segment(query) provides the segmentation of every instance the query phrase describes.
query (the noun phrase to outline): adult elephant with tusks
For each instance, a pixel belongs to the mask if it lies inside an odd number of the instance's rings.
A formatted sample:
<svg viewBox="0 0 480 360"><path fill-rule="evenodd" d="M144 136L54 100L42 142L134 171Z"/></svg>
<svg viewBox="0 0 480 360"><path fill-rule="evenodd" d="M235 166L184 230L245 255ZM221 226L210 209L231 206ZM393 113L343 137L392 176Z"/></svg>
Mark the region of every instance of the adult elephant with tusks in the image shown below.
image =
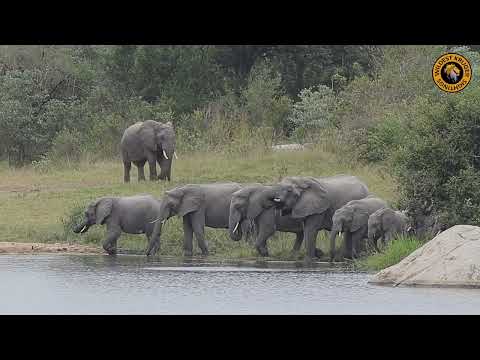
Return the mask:
<svg viewBox="0 0 480 360"><path fill-rule="evenodd" d="M83 234L93 225L107 225L107 236L103 243L103 248L111 255L117 254L117 241L122 232L133 234L145 234L148 240L147 255L154 255L158 250L160 245L159 240L161 231L161 227L155 226L154 221L160 215L161 201L150 195L135 195L137 196L119 197L101 197L89 204L85 211L83 221L72 229L74 232Z"/></svg>
<svg viewBox="0 0 480 360"><path fill-rule="evenodd" d="M292 250L292 254L296 254L300 248L303 241L303 227L301 221L293 218L289 215L282 216L276 206L274 199L279 189L278 185L265 185L257 183L247 185L233 194L230 205L229 226L229 231L231 239L237 241L241 239L242 233L239 225L246 221L254 224L256 237L255 242L255 246L258 252L262 256L269 256L267 245L267 240L277 231L294 233L297 236ZM321 257L321 250L316 249L316 255Z"/></svg>
<svg viewBox="0 0 480 360"><path fill-rule="evenodd" d="M171 217L176 215L183 218L184 242L184 256L193 256L193 235L194 233L203 255L209 255L208 244L204 235L204 227L229 229L229 210L232 193L242 188L239 183L213 183L211 184L190 184L183 186L177 187L166 192L162 200L160 215L156 220L156 224L155 228L160 227L167 220Z"/></svg>
<svg viewBox="0 0 480 360"><path fill-rule="evenodd" d="M305 260L309 261L316 257L316 239L317 235L320 230L326 230L330 231L332 227L332 218L335 211L350 201L364 198L369 194L367 186L355 176L343 175L336 175L338 176L320 178L308 177L286 177L279 184L279 190L276 196L273 200L282 211L282 215L286 215L290 214L293 219L300 220L303 225L304 241L306 249L306 255Z"/></svg>
<svg viewBox="0 0 480 360"><path fill-rule="evenodd" d="M138 169L138 181L145 181L144 168L145 163L148 162L150 173L150 180L153 181L158 179L171 181L171 169L173 157L176 157L175 148L175 133L172 123L168 122L164 124L152 120L148 120L144 122L138 122L132 125L125 130L120 143L122 158L124 166L124 182L130 182L130 177L131 163L133 162ZM157 161L161 170L160 174L157 178Z"/></svg>

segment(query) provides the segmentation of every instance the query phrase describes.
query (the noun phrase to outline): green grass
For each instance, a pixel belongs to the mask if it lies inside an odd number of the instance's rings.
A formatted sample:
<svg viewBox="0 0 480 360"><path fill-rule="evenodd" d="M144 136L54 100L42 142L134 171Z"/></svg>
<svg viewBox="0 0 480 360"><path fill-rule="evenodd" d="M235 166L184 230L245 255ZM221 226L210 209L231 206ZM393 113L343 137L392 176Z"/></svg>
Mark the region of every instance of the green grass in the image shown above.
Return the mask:
<svg viewBox="0 0 480 360"><path fill-rule="evenodd" d="M384 250L380 253L376 253L364 259L356 261L356 266L361 269L368 270L380 270L396 264L420 247L425 243L415 237L399 237L388 244Z"/></svg>
<svg viewBox="0 0 480 360"><path fill-rule="evenodd" d="M171 182L137 182L136 168L132 167L130 184L123 184L123 166L119 159L91 164L84 161L71 167L57 168L50 167L39 171L31 167L10 170L5 163L0 163L0 199L2 206L0 221L0 241L37 242L57 242L61 241L100 244L105 233L105 226L94 226L84 235L73 234L71 227L88 203L100 196L148 193L161 198L164 191L182 184L233 181L242 183L255 182L275 182L285 176L306 175L319 177L340 174L356 175L368 185L370 191L389 201L395 200L395 182L381 167L352 164L345 156L339 157L323 148L319 148L298 152L252 152L245 156L210 153L179 154L179 159L174 161ZM212 258L254 258L258 255L251 245L243 241L235 242L230 239L226 230L206 228L206 234ZM162 235L160 255L181 256L183 232L180 219L172 218L166 224ZM272 258L287 259L294 240L294 234L277 233L268 243ZM146 245L145 236L123 234L119 240L119 247L128 250L143 251ZM326 234L320 233L317 244L325 253L328 249ZM148 166L145 173L148 179Z"/></svg>

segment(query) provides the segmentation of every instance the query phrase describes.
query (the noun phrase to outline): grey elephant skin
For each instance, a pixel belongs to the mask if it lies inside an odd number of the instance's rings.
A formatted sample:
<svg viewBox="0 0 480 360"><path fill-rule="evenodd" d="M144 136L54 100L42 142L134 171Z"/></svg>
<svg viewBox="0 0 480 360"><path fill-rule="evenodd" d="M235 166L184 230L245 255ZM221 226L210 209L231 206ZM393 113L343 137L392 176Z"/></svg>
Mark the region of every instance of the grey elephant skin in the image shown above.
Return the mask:
<svg viewBox="0 0 480 360"><path fill-rule="evenodd" d="M107 229L107 236L103 243L103 248L109 254L114 256L117 252L117 241L122 232L130 234L146 234L148 245L146 252L147 255L153 255L158 251L160 244L160 240L161 226L155 226L155 220L160 216L161 201L150 195L137 195L126 197L102 197L92 202L86 209L83 222L72 229L76 233L85 233L92 225L106 225Z"/></svg>
<svg viewBox="0 0 480 360"><path fill-rule="evenodd" d="M241 240L242 233L240 230L245 222L249 223L253 222L256 232L255 246L258 252L262 256L269 256L267 241L276 231L293 233L296 234L296 239L292 250L293 254L299 250L303 241L303 228L302 221L289 215L282 216L280 211L276 209L274 199L279 190L278 185L263 185L258 183L245 185L242 189L233 193L230 205L229 226L229 233L232 240L237 241ZM317 255L320 256L321 251L317 248Z"/></svg>
<svg viewBox="0 0 480 360"><path fill-rule="evenodd" d="M193 233L204 256L209 254L208 243L205 238L204 231L205 226L213 228L221 228L228 229L229 225L229 209L232 194L237 190L241 189L241 185L237 183L214 183L210 184L190 184L183 186L177 187L166 192L162 200L160 215L157 220L155 229L171 217L176 215L183 218L184 242L184 256L192 256L193 252Z"/></svg>
<svg viewBox="0 0 480 360"><path fill-rule="evenodd" d="M369 195L368 188L364 183L354 176L344 175L336 175L338 176L320 178L308 177L286 177L279 183L280 189L274 200L282 211L282 215L290 215L294 219L300 220L303 224L304 235L304 239L306 250L306 260L310 260L316 256L316 239L317 235L320 230L326 230L330 231L332 227L332 218L335 211L350 201L364 198Z"/></svg>
<svg viewBox="0 0 480 360"><path fill-rule="evenodd" d="M132 125L125 130L120 143L122 159L124 166L124 182L130 182L130 177L131 163L133 162L138 169L138 180L141 181L145 180L144 169L144 164L148 161L150 173L150 180L153 181L158 179L171 181L171 170L173 157L176 156L175 151L175 133L172 124L169 122L164 124L152 120L148 120L144 122L138 122ZM157 161L161 170L160 174L157 178Z"/></svg>
<svg viewBox="0 0 480 360"><path fill-rule="evenodd" d="M373 195L370 195L362 199L352 200L334 212L332 220L332 229L330 233L330 258L332 262L335 257L335 240L338 233L344 232L344 252L343 257L353 259L353 252L358 255L362 246L362 240L368 237L368 221L371 214L380 209L389 206L385 201Z"/></svg>
<svg viewBox="0 0 480 360"><path fill-rule="evenodd" d="M386 207L378 210L371 214L368 220L368 242L379 252L378 244L378 240L381 239L383 244L390 242L391 240L400 235L406 235L415 232L411 225L411 221L407 215L403 212Z"/></svg>

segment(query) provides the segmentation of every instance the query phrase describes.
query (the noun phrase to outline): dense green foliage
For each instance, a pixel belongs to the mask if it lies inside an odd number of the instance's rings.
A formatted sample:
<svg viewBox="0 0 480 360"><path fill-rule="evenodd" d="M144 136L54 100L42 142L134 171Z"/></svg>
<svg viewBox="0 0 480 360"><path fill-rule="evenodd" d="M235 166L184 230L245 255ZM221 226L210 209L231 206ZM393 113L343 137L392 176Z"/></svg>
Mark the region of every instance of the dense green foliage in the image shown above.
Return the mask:
<svg viewBox="0 0 480 360"><path fill-rule="evenodd" d="M49 151L51 157L68 149L67 159L72 159L72 153L80 150L94 159L118 156L118 140L124 128L135 121L148 119L172 120L181 133L188 137L183 141L186 145L199 129L199 116L204 130L211 129L213 120L223 113L222 128L235 129L243 122L252 127L262 127L265 143L291 134L295 125L289 120L293 102L303 88L324 84L337 91L359 72L368 72L372 66L370 60L377 51L377 47L300 45L264 46L242 45L211 46L207 45L179 46L0 46L0 135L3 139L0 150L0 156L8 158L10 165L23 165L35 161L48 161ZM199 146L206 147L201 141L197 141ZM225 143L230 139L216 139ZM60 147L51 151L52 145Z"/></svg>

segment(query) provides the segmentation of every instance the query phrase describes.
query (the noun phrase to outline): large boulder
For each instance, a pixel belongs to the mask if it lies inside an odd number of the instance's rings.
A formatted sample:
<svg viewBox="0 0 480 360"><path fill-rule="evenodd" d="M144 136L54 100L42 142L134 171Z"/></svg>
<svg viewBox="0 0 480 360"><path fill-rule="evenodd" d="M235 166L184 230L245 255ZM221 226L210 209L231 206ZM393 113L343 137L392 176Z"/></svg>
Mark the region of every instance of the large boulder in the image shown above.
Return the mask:
<svg viewBox="0 0 480 360"><path fill-rule="evenodd" d="M375 284L398 286L422 286L445 287L471 287L480 288L480 227L467 225L457 225L441 233L397 264L381 271L375 275L369 282Z"/></svg>

